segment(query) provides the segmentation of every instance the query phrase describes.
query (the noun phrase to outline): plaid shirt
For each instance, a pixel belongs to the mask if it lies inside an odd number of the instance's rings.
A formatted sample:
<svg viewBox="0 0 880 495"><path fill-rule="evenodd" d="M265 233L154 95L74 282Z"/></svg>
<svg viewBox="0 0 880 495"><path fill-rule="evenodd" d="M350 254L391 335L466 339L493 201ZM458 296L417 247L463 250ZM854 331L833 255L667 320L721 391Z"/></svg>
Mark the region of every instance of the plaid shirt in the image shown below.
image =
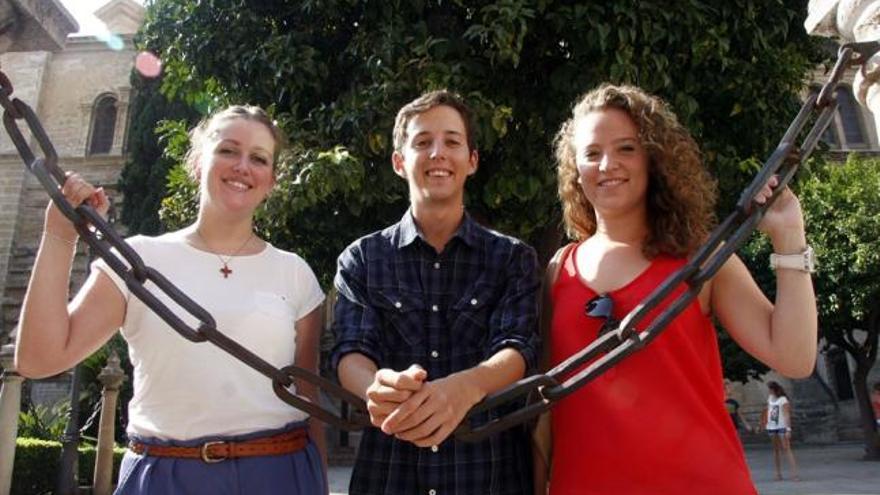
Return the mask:
<svg viewBox="0 0 880 495"><path fill-rule="evenodd" d="M535 251L520 241L481 227L466 214L454 236L439 255L421 236L409 210L397 224L357 240L340 255L335 283L339 293L333 326L336 343L331 360L335 370L342 356L355 351L372 359L378 367L402 370L417 362L426 370L429 381L475 366L506 347L520 351L530 369L535 368L538 350L537 321L537 296L539 281ZM364 430L349 490L352 495L490 495L531 493L531 453L526 429L518 426L478 443L465 443L450 437L435 448L421 448L386 435L375 427ZM473 420L476 425L509 411L510 407L489 412Z"/></svg>

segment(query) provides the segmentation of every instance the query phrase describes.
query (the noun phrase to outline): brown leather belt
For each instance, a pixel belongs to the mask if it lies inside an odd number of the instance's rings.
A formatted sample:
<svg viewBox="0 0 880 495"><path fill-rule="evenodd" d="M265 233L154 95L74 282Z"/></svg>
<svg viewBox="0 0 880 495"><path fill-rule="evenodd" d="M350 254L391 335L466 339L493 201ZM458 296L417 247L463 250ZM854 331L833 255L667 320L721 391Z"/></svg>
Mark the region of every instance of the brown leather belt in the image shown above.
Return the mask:
<svg viewBox="0 0 880 495"><path fill-rule="evenodd" d="M305 428L301 428L271 436L244 441L209 441L199 446L187 447L152 445L131 441L128 447L131 451L139 455L193 459L200 459L207 463L215 463L234 458L286 454L296 452L305 448L308 442L308 434Z"/></svg>

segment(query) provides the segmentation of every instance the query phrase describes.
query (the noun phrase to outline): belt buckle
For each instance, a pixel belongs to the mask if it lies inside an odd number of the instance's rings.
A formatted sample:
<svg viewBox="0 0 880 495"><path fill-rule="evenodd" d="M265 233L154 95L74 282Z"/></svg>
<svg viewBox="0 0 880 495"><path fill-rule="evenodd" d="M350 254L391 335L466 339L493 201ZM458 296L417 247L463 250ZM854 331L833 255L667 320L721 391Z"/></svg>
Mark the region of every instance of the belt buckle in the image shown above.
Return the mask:
<svg viewBox="0 0 880 495"><path fill-rule="evenodd" d="M211 457L208 452L208 448L214 445L221 445L227 442L222 441L210 441L205 443L200 447L200 451L201 459L206 463L218 463L224 461L228 459L228 455L223 457Z"/></svg>

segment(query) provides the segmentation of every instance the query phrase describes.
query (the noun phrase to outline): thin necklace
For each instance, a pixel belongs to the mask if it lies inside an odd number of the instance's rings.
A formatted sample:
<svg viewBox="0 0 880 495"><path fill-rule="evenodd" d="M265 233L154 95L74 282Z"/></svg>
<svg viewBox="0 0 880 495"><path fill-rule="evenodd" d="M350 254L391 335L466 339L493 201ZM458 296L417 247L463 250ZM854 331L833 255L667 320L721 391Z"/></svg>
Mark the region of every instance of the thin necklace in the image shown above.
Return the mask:
<svg viewBox="0 0 880 495"><path fill-rule="evenodd" d="M221 262L223 266L219 270L223 277L227 279L229 275L233 273L233 270L228 267L228 264L231 259L239 254L250 242L254 235L253 231L241 246L234 252L232 254L225 257L213 251L200 233L198 227L194 231L201 241L208 249L210 253L215 255Z"/></svg>

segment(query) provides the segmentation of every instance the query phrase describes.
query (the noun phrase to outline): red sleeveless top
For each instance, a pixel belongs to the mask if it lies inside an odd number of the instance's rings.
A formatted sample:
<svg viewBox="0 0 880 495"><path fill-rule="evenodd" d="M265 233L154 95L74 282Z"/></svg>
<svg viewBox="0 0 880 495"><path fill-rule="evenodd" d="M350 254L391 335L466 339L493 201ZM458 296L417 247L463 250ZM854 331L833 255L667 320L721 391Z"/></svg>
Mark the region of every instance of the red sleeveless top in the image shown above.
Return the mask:
<svg viewBox="0 0 880 495"><path fill-rule="evenodd" d="M552 408L553 452L550 495L589 494L668 494L673 495L707 493L714 495L756 494L741 445L724 404L722 367L714 328L696 298L655 340ZM585 303L597 295L582 281L575 268L572 249L566 258L551 293L554 310L550 333L551 362L554 366L586 346L596 338L603 319L585 316ZM621 319L672 273L685 264L686 260L660 256L643 272L625 286L610 293L615 318ZM642 330L658 314L659 310L648 315L637 327ZM678 288L665 303L670 302L685 289Z"/></svg>

